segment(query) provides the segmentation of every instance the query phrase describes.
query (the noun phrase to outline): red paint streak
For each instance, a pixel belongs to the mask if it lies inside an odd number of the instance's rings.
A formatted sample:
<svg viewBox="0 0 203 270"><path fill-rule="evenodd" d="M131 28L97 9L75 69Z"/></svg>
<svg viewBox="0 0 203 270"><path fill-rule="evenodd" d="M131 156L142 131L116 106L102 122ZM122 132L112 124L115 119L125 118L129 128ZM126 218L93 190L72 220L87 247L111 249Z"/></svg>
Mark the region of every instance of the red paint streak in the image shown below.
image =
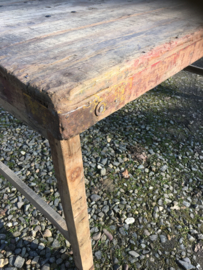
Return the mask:
<svg viewBox="0 0 203 270"><path fill-rule="evenodd" d="M162 61L159 61L155 63L150 67L153 67L160 63Z"/></svg>

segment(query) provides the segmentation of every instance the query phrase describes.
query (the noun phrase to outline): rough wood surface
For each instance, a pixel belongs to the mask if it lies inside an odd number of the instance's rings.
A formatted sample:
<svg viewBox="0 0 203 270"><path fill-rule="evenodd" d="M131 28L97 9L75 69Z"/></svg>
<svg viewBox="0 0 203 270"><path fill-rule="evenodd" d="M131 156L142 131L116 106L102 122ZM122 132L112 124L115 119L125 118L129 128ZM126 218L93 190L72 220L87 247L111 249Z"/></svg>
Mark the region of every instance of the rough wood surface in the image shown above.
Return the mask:
<svg viewBox="0 0 203 270"><path fill-rule="evenodd" d="M27 198L41 213L58 229L69 242L70 239L69 234L67 228L65 220L52 208L39 196L23 182L20 178L16 176L16 174L0 161L0 174L3 176Z"/></svg>
<svg viewBox="0 0 203 270"><path fill-rule="evenodd" d="M201 8L195 1L173 0L166 1L160 0L133 0L129 1L115 0L101 1L75 0L69 1L61 0L39 1L9 0L0 2L0 98L21 111L21 103L24 109L21 115L28 114L27 122L31 121L38 129L49 130L55 138L66 139L78 134L108 115L157 85L203 56L203 14ZM100 102L105 103L105 111L100 115L95 115L95 111ZM12 85L9 92L4 82L1 88L2 80L6 80L7 85ZM27 99L32 101L35 106L28 106ZM14 96L12 90L13 85L17 90ZM18 102L18 91L21 97ZM109 99L112 104L106 104Z"/></svg>
<svg viewBox="0 0 203 270"><path fill-rule="evenodd" d="M58 183L58 187L60 194L64 212L70 237L70 241L72 245L74 258L76 266L80 270L94 270L93 261L91 243L89 227L89 221L87 209L85 186L83 170L83 165L81 149L80 143L80 139L79 135L76 136L68 140L59 141L55 139L49 134L49 139L54 165L56 175Z"/></svg>
<svg viewBox="0 0 203 270"><path fill-rule="evenodd" d="M105 81L103 88L111 86L107 83L115 73L119 79L121 69L133 64L134 60L156 47L166 43L170 44L173 40L177 40L183 36L193 33L202 25L202 18L192 11L183 1L177 0L164 1L160 0L151 0L147 1L133 0L129 2L118 0L90 2L86 0L80 1L27 1L21 0L17 1L9 0L1 3L0 14L0 65L15 76L26 85L28 84L32 95L39 95L40 99L50 97L56 107L60 112L68 104L74 104L100 91L100 81ZM63 99L69 102L64 104Z"/></svg>

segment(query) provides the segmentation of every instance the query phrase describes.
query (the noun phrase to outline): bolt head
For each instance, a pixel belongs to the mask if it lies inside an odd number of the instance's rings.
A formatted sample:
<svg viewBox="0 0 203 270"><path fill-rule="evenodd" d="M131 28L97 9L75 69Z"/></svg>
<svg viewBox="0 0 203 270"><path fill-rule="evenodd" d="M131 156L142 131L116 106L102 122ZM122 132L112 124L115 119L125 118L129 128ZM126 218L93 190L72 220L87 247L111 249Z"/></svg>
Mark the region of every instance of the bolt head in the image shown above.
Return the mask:
<svg viewBox="0 0 203 270"><path fill-rule="evenodd" d="M104 105L102 105L100 106L98 111L100 112L98 113L102 113L104 109Z"/></svg>

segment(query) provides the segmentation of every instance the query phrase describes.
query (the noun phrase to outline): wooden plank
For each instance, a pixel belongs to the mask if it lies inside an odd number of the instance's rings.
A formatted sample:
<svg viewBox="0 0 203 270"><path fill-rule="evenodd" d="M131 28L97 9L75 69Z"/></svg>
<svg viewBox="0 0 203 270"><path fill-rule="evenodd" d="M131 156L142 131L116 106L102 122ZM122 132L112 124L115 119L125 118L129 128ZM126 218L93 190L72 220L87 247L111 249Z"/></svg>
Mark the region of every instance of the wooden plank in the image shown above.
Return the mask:
<svg viewBox="0 0 203 270"><path fill-rule="evenodd" d="M183 70L186 71L199 75L203 76L203 68L197 66L191 65L187 67Z"/></svg>
<svg viewBox="0 0 203 270"><path fill-rule="evenodd" d="M68 111L67 106L75 105L79 102L104 89L111 86L111 76L116 73L117 83L121 74L117 71L121 70L133 60L137 59L143 55L143 51L148 52L154 48L193 33L202 25L202 17L181 1L172 0L168 1L154 0L145 1L135 0L128 2L112 0L105 3L95 0L93 5L88 0L80 1L59 1L58 6L54 0L49 3L51 8L47 8L46 1L37 2L33 0L28 4L21 1L17 4L13 4L13 1L9 0L7 4L0 9L1 14L0 19L1 36L0 53L0 66L4 67L7 72L12 74L27 86L26 91L33 96L41 96L43 92L48 104L53 103L53 107L62 112ZM51 17L46 17L48 12ZM74 9L75 13L70 13Z"/></svg>
<svg viewBox="0 0 203 270"><path fill-rule="evenodd" d="M29 5L23 1L8 0L3 2L0 11L0 94L1 104L5 109L4 100L8 110L30 123L46 137L46 129L57 139L67 139L80 133L110 114L124 106L128 102L138 97L203 56L203 15L195 9L195 4L191 7L187 1L175 0L164 1L158 0L134 0L127 2L120 0L98 1L78 1L50 0L47 8L47 1L29 1ZM95 113L98 107L103 103L104 111L99 115ZM7 78L2 88L1 84L2 78Z"/></svg>
<svg viewBox="0 0 203 270"><path fill-rule="evenodd" d="M59 123L57 114L53 114L44 104L42 95L40 101L35 99L34 99L24 92L23 90L25 86L21 83L16 81L16 79L10 80L7 76L3 76L0 69L0 106L14 115L18 119L22 121L35 130L39 132L45 137L47 137L47 131L50 131L56 138L61 139Z"/></svg>
<svg viewBox="0 0 203 270"><path fill-rule="evenodd" d="M90 270L94 269L93 262L91 243L89 227L89 220L88 216L83 169L82 153L81 152L80 139L79 135L76 136L68 140L59 141L55 139L50 135L49 139L55 171L58 183L58 187L60 194L68 230L70 234L70 242L72 246L74 258L76 266L79 270Z"/></svg>
<svg viewBox="0 0 203 270"><path fill-rule="evenodd" d="M1 175L5 177L12 185L24 195L26 199L27 199L45 216L61 233L69 242L70 239L69 232L68 232L65 220L52 208L38 195L23 182L20 178L16 176L16 174L0 161L0 171Z"/></svg>
<svg viewBox="0 0 203 270"><path fill-rule="evenodd" d="M69 138L77 134L82 132L104 118L123 107L129 102L137 98L162 82L180 71L203 56L203 38L199 40L199 39L203 33L202 34L194 33L194 34L189 41L187 36L180 44L174 43L159 47L151 51L151 54L146 54L141 58L134 62L134 67L126 68L122 74L120 71L120 76L123 77L121 81L117 82L115 77L112 76L112 86L85 100L79 103L76 109L72 109L70 112L59 114L59 120L60 124L63 129L62 138ZM96 114L97 107L103 105L104 108L101 114Z"/></svg>

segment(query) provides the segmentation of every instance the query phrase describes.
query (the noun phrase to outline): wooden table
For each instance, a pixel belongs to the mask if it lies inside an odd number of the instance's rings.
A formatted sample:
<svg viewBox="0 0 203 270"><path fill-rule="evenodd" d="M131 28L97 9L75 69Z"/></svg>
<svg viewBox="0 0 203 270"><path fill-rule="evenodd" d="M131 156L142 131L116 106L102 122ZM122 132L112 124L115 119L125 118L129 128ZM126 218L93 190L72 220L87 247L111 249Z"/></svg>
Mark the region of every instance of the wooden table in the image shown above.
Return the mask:
<svg viewBox="0 0 203 270"><path fill-rule="evenodd" d="M202 9L195 1L167 0L132 0L128 1L116 0L98 0L94 1L82 0L65 1L61 0L34 0L30 1L20 0L2 0L0 4L0 106L7 110L49 139L57 179L67 226L64 220L55 212L1 162L0 167L1 173L15 185L32 203L40 209L72 244L75 263L78 269L94 269L88 218L82 158L79 134L107 116L197 60L203 56L203 22Z"/></svg>

